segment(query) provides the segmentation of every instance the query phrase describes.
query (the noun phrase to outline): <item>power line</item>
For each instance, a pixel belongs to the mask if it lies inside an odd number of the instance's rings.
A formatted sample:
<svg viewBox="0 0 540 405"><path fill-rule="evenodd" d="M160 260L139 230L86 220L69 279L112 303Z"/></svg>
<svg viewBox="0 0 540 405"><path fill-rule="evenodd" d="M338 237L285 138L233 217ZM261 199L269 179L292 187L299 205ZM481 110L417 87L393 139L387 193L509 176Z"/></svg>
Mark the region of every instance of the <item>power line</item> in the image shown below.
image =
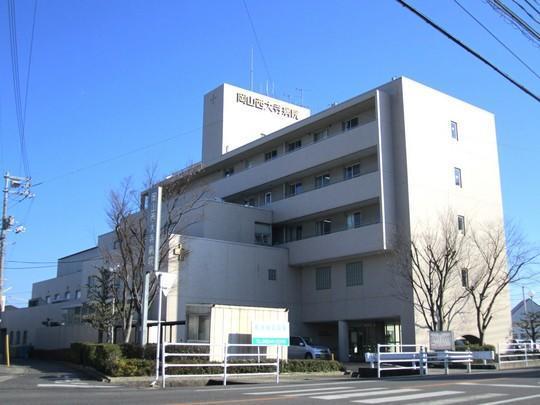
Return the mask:
<svg viewBox="0 0 540 405"><path fill-rule="evenodd" d="M509 52L523 65L532 73L538 78L540 79L540 75L539 75L523 60L514 52L503 42L490 30L461 4L458 0L453 1L466 13L475 21L487 32Z"/></svg>
<svg viewBox="0 0 540 405"><path fill-rule="evenodd" d="M530 7L537 13L540 14L539 8L538 10L529 0L525 0L525 1L529 6Z"/></svg>
<svg viewBox="0 0 540 405"><path fill-rule="evenodd" d="M19 135L19 139L21 158L26 178L29 177L30 173L27 155L24 128L24 119L22 110L22 106L20 84L20 78L18 60L18 47L16 21L16 16L14 0L8 0L9 33L10 41L12 76L16 115Z"/></svg>
<svg viewBox="0 0 540 405"><path fill-rule="evenodd" d="M247 4L245 0L242 0L247 15L255 38L256 43L262 58L263 62L268 78L270 82L273 82L263 51L256 31L255 26L248 8Z"/></svg>
<svg viewBox="0 0 540 405"><path fill-rule="evenodd" d="M427 17L402 0L395 0L409 10L452 41L483 62L494 70L510 82L527 94L533 98L538 102L540 102L540 97L516 81L507 74L502 71L492 63L475 51L466 45L458 39L450 34Z"/></svg>
<svg viewBox="0 0 540 405"><path fill-rule="evenodd" d="M26 116L28 99L28 95L30 80L30 75L32 63L33 48L36 19L38 4L38 0L35 0L34 3L33 15L32 24L30 44L27 71L26 80L25 97L24 101L23 118L23 124L26 129Z"/></svg>
<svg viewBox="0 0 540 405"><path fill-rule="evenodd" d="M540 21L539 21L531 14L529 12L524 6L515 0L512 0L513 2L514 3L524 12L534 21L538 24L540 23Z"/></svg>
<svg viewBox="0 0 540 405"><path fill-rule="evenodd" d="M529 38L534 41L540 41L540 34L530 26L522 19L512 11L512 10L499 0L486 0L488 4L507 19L510 23L516 27L525 35ZM536 46L539 44L535 42Z"/></svg>

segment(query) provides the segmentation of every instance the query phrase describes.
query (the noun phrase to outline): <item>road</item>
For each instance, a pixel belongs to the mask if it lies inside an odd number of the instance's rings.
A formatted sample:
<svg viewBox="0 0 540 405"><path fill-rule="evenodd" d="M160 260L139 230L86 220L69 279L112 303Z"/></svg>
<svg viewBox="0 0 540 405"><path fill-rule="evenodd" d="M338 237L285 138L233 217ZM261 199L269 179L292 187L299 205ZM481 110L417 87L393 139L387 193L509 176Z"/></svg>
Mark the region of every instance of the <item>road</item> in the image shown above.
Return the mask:
<svg viewBox="0 0 540 405"><path fill-rule="evenodd" d="M0 369L0 404L28 404L169 404L186 405L209 404L217 405L252 404L321 404L412 404L416 405L479 404L540 404L540 369L534 369L503 372L480 372L470 375L465 374L446 376L410 377L397 377L380 380L361 380L344 377L329 379L312 378L308 380L284 381L278 385L246 383L226 386L190 387L160 389L117 386L91 380L80 374L63 369L60 365L41 363L36 366L26 368L23 373L15 373Z"/></svg>

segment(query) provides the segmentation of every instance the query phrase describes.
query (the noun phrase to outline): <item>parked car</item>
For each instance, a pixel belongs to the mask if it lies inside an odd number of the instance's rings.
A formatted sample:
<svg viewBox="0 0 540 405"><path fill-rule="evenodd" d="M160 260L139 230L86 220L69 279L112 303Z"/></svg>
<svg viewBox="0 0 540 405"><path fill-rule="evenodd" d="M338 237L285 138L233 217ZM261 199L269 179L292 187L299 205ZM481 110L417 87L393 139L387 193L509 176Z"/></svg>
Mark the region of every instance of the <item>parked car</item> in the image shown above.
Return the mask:
<svg viewBox="0 0 540 405"><path fill-rule="evenodd" d="M330 360L332 357L330 349L326 346L314 345L312 341L309 337L291 336L290 339L290 344L288 348L288 359L323 359Z"/></svg>

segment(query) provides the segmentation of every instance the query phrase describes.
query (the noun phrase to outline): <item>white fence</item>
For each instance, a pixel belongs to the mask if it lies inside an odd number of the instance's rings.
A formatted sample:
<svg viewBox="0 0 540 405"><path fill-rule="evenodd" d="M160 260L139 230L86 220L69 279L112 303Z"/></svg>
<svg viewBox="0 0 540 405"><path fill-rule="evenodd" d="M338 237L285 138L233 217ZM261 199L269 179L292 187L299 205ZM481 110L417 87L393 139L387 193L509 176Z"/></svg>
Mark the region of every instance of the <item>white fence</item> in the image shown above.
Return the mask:
<svg viewBox="0 0 540 405"><path fill-rule="evenodd" d="M261 346L249 344L235 344L213 345L206 343L163 343L161 349L161 369L162 385L164 389L167 378L182 377L223 377L223 385L227 385L227 377L232 376L238 377L251 376L274 375L276 379L276 384L279 383L280 348L276 346ZM218 373L190 374L167 374L167 370L175 368L216 368L222 371ZM240 373L233 371L239 367L266 367L273 367L276 371L266 372ZM197 363L187 362L186 359L198 359L203 361ZM174 352L166 350L173 347L184 348ZM212 361L216 358L217 352L220 357L220 361ZM269 352L276 358L271 358ZM177 359L178 363L172 359Z"/></svg>
<svg viewBox="0 0 540 405"><path fill-rule="evenodd" d="M505 365L510 364L520 364L526 367L529 365L529 362L540 360L540 344L536 343L500 343L498 346L498 355L499 369L504 368Z"/></svg>
<svg viewBox="0 0 540 405"><path fill-rule="evenodd" d="M424 346L412 345L398 345L386 344L388 345L377 344L377 355L376 359L377 365L377 374L378 378L381 378L381 373L387 370L406 369L419 370L421 376L428 373L427 362L428 359L426 350Z"/></svg>
<svg viewBox="0 0 540 405"><path fill-rule="evenodd" d="M471 373L471 365L474 359L473 352L469 351L442 351L436 352L429 353L428 358L428 363L439 363L444 365L445 374L448 375L449 373L449 365L453 363L462 363L466 364L468 373Z"/></svg>

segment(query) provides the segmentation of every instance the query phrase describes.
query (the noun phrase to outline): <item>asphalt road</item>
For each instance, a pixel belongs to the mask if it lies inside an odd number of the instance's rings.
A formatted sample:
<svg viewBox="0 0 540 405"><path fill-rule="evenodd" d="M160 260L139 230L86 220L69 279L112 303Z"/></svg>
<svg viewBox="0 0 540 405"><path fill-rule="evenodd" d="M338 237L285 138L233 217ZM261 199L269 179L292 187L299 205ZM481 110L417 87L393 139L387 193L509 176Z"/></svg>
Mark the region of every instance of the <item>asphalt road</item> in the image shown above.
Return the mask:
<svg viewBox="0 0 540 405"><path fill-rule="evenodd" d="M213 404L217 405L252 404L395 404L435 405L456 404L540 404L540 368L507 372L480 372L470 375L433 376L423 377L398 377L379 380L361 380L344 377L329 379L310 378L305 380L283 381L279 384L233 384L228 386L188 387L159 389L116 386L91 380L78 373L67 370L56 364L39 363L18 373L0 368L0 404L145 404L175 404L182 405Z"/></svg>

